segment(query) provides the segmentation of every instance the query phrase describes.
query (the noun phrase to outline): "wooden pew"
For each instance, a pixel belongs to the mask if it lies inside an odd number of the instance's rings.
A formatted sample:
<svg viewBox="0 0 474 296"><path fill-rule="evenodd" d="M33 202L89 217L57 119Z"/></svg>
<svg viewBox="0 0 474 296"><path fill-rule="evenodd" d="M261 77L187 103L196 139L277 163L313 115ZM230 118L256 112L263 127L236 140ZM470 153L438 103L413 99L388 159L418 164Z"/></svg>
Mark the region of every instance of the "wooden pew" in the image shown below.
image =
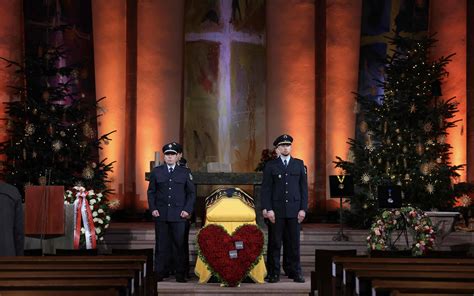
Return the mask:
<svg viewBox="0 0 474 296"><path fill-rule="evenodd" d="M461 269L472 270L474 267L474 259L458 258L440 258L421 258L417 257L405 258L380 258L358 257L333 257L332 275L333 295L341 295L342 292L340 287L347 284L350 292L351 288L351 283L347 273L348 268L357 268L362 269L369 268L375 270L385 270L389 269L402 270L407 270L406 266L417 268L421 270L426 270L426 268L421 266L430 266L436 269L441 268L437 266L452 266L447 268L452 270Z"/></svg>
<svg viewBox="0 0 474 296"><path fill-rule="evenodd" d="M470 293L465 294L465 293L454 294L438 293L405 293L397 291L393 291L391 294L391 296L472 296L472 294Z"/></svg>
<svg viewBox="0 0 474 296"><path fill-rule="evenodd" d="M41 279L66 279L74 281L80 279L117 279L121 280L124 279L128 281L127 294L134 295L135 286L134 283L135 271L131 270L60 270L51 270L41 271L35 270L33 271L0 271L0 280L18 280Z"/></svg>
<svg viewBox="0 0 474 296"><path fill-rule="evenodd" d="M354 249L346 250L333 250L315 249L315 271L311 278L311 292L313 295L315 290L319 291L318 292L318 296L328 296L332 295L331 274L332 259L336 256L340 257L343 256L356 256L358 251Z"/></svg>
<svg viewBox="0 0 474 296"><path fill-rule="evenodd" d="M361 270L355 272L355 283L354 294L359 295L371 295L371 282L374 280L393 280L416 281L451 281L474 282L474 272L468 272L456 270L446 271L432 271L428 269L425 271L412 271L408 266L407 270L401 270L397 271L393 270ZM352 289L348 287L351 291Z"/></svg>
<svg viewBox="0 0 474 296"><path fill-rule="evenodd" d="M416 293L416 292L427 293L447 293L452 294L469 293L474 294L474 282L450 281L416 281L388 280L372 280L372 296L379 296L390 295L393 291Z"/></svg>
<svg viewBox="0 0 474 296"><path fill-rule="evenodd" d="M94 256L90 257L84 256L56 256L50 257L6 257L0 258L0 270L12 272L15 271L50 271L54 270L69 271L100 271L105 272L105 270L111 271L125 270L133 273L134 275L131 288L132 292L140 292L140 294L145 295L148 293L142 285L144 276L146 276L146 268L145 263L147 259L146 256Z"/></svg>
<svg viewBox="0 0 474 296"><path fill-rule="evenodd" d="M62 291L44 289L42 290L24 290L6 291L2 291L0 295L5 296L84 296L85 291L78 291L60 290ZM92 290L87 290L87 296L115 296L119 295L117 291L112 289L110 290L100 290L96 291Z"/></svg>
<svg viewBox="0 0 474 296"><path fill-rule="evenodd" d="M127 295L128 280L124 279L76 279L72 281L69 279L47 279L0 279L0 293L3 296L4 292L17 291L17 292L41 290L52 290L64 292L67 291L78 291L82 292L82 295L89 295L89 291L101 291L105 293L113 293L110 291L116 291L112 295L119 296Z"/></svg>
<svg viewBox="0 0 474 296"><path fill-rule="evenodd" d="M40 263L50 269L50 265L61 265L67 268L67 264L75 268L80 269L102 269L103 265L111 266L116 265L125 265L130 264L131 269L136 269L138 272L138 283L141 287L143 279L146 275L146 268L147 256L51 256L44 256L32 257L26 256L24 257L4 257L0 258L0 270L2 270L5 266L14 263L17 265L26 265ZM137 265L140 267L137 269Z"/></svg>
<svg viewBox="0 0 474 296"><path fill-rule="evenodd" d="M474 273L474 266L464 266L436 265L424 265L420 264L416 265L404 264L384 264L376 263L372 264L354 263L348 263L343 265L342 277L342 281L343 289L346 290L346 293L356 289L358 283L355 277L356 273L362 271L368 271L376 273L379 272L383 272L389 270L393 272L399 271L404 272L410 271L417 272L429 272L433 271L440 272L455 272Z"/></svg>
<svg viewBox="0 0 474 296"><path fill-rule="evenodd" d="M146 248L144 249L112 249L112 256L146 256L147 260L145 264L145 273L144 277L145 281L143 285L145 291L149 291L148 293L152 295L157 295L157 282L155 281L154 270L154 248Z"/></svg>

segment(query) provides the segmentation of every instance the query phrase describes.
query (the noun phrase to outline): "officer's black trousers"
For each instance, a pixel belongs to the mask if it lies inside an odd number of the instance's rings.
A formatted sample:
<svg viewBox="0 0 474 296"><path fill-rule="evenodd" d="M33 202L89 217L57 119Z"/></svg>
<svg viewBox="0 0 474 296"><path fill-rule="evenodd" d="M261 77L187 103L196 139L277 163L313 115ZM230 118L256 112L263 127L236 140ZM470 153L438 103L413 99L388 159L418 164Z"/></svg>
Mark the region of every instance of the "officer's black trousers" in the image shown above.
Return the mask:
<svg viewBox="0 0 474 296"><path fill-rule="evenodd" d="M268 229L267 251L266 266L268 274L268 275L272 275L273 269L274 267L272 251L273 236L273 232L272 228L273 224L267 219L263 219L267 225ZM289 246L288 245L289 240L288 235L288 228L284 231L283 235L283 239L282 243L283 247L283 269L286 275L290 275L290 263L288 259L288 252L287 250Z"/></svg>
<svg viewBox="0 0 474 296"><path fill-rule="evenodd" d="M170 255L175 258L176 275L184 275L186 266L185 261L185 250L184 246L185 240L185 221L175 222L159 221L155 221L155 234L156 238L155 251L155 271L159 276L169 272L166 268ZM168 247L171 242L172 248ZM171 254L172 251L175 254Z"/></svg>
<svg viewBox="0 0 474 296"><path fill-rule="evenodd" d="M280 255L282 244L282 242L286 235L284 235L287 231L287 249L284 253L288 253L287 257L288 263L288 268L287 272L290 274L301 274L300 253L300 233L301 225L298 223L297 218L277 218L275 223L269 228L272 232L272 242L271 251L273 267L272 270L269 270L269 274L278 275L280 274Z"/></svg>

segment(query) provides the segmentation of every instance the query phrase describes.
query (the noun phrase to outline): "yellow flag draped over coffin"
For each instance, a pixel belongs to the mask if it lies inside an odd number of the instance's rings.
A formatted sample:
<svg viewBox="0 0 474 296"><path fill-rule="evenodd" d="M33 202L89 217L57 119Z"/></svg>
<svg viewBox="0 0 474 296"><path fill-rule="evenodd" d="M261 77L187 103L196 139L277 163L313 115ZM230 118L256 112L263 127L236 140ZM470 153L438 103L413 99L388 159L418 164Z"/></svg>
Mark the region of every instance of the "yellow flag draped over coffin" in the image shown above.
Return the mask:
<svg viewBox="0 0 474 296"><path fill-rule="evenodd" d="M219 189L213 192L206 200L206 205L207 209L205 226L211 224L217 224L223 226L228 233L232 234L236 228L243 224L256 224L256 217L255 210L253 206L253 201L250 196L237 187L230 198L226 196L226 190L223 189ZM264 283L264 279L266 275L266 268L263 256L260 256L257 263L248 275L257 283ZM203 261L198 257L197 257L195 269L195 273L199 278L199 283L205 283L211 278L211 273Z"/></svg>

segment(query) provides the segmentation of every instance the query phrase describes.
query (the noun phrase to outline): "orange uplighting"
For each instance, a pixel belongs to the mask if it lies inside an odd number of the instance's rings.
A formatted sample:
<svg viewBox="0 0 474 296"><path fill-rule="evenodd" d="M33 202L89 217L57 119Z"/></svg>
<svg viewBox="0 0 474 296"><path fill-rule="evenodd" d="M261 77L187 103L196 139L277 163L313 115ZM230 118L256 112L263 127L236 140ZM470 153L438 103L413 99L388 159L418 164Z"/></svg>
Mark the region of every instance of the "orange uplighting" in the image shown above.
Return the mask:
<svg viewBox="0 0 474 296"><path fill-rule="evenodd" d="M5 1L2 4L2 8L0 11L0 56L13 61L21 62L23 50L23 25L22 4L22 0L16 0L12 1ZM7 86L21 85L23 79L17 75L14 74L14 67L6 68L6 63L0 60L0 118L6 118L4 102L10 101L11 95L11 89ZM6 123L4 120L0 120L0 142L7 140L6 127Z"/></svg>
<svg viewBox="0 0 474 296"><path fill-rule="evenodd" d="M172 141L180 141L182 93L183 57L184 37L183 32L184 18L184 0L178 1L138 1L138 68L137 79L138 83L137 106L136 185L137 199L136 204L138 208L148 208L146 191L149 183L145 180L145 172L150 171L150 161L154 160L156 151L161 152L162 145Z"/></svg>
<svg viewBox="0 0 474 296"><path fill-rule="evenodd" d="M327 176L341 173L334 168L333 161L336 161L336 155L346 160L348 157L349 145L347 144L348 138L353 138L355 131L354 127L356 114L354 112L354 105L355 101L352 92L357 91L358 83L359 52L360 44L360 29L362 6L362 0L355 1L347 0L345 1L337 1L341 5L332 5L327 8L326 15L327 22L326 31L327 40L326 47L326 137L327 144L326 149L327 156L326 163L326 174ZM333 210L339 207L339 201L327 198L327 210ZM326 180L327 188L330 181ZM329 196L329 190L327 192Z"/></svg>
<svg viewBox="0 0 474 296"><path fill-rule="evenodd" d="M435 38L439 40L436 45L432 50L433 59L442 56L446 56L452 53L456 54L447 66L447 70L449 74L442 83L442 90L443 98L447 99L456 96L456 100L459 104L458 108L459 110L454 120L461 120L456 127L449 130L449 134L447 140L453 147L450 161L455 165L467 163L467 138L466 95L466 65L467 59L466 54L466 14L467 4L465 0L453 1L448 1L432 0L430 3L430 33L436 33ZM461 174L461 181L466 181L466 170L458 172Z"/></svg>
<svg viewBox="0 0 474 296"><path fill-rule="evenodd" d="M314 10L314 3L308 2L295 2L280 0L267 2L267 116L267 146L271 147L274 138L283 133L287 133L293 136L294 142L292 154L296 157L303 159L308 169L308 180L310 191L310 207L314 205L314 179L315 115L315 75Z"/></svg>
<svg viewBox="0 0 474 296"><path fill-rule="evenodd" d="M108 145L104 145L104 149L100 151L100 158L106 158L110 161L117 161L113 166L113 171L110 175L111 183L110 187L115 190L115 196L110 198L114 200L118 198L123 203L124 163L124 155L125 149L124 145L125 129L124 111L125 109L125 66L126 6L125 0L117 1L109 1L100 0L96 1L92 1L95 72L96 98L108 97L99 104L105 110L105 114L99 118L98 129L99 134L104 134L116 130L118 131L111 135L112 140Z"/></svg>

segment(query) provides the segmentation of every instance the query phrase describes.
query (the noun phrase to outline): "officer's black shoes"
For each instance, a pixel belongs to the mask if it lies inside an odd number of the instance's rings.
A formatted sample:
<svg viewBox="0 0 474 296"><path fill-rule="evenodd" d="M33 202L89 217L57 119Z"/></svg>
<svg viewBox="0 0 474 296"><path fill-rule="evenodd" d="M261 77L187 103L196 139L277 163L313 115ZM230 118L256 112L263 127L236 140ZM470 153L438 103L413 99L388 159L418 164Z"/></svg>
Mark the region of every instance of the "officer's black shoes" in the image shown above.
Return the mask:
<svg viewBox="0 0 474 296"><path fill-rule="evenodd" d="M280 280L279 276L275 275L271 275L273 276L269 276L268 281L270 283L276 283L280 281Z"/></svg>
<svg viewBox="0 0 474 296"><path fill-rule="evenodd" d="M294 282L300 283L304 283L305 281L304 277L302 275L298 274L296 276L295 274L292 278Z"/></svg>
<svg viewBox="0 0 474 296"><path fill-rule="evenodd" d="M178 275L177 273L176 278L176 282L182 283L186 283L187 281L186 277L183 275Z"/></svg>

